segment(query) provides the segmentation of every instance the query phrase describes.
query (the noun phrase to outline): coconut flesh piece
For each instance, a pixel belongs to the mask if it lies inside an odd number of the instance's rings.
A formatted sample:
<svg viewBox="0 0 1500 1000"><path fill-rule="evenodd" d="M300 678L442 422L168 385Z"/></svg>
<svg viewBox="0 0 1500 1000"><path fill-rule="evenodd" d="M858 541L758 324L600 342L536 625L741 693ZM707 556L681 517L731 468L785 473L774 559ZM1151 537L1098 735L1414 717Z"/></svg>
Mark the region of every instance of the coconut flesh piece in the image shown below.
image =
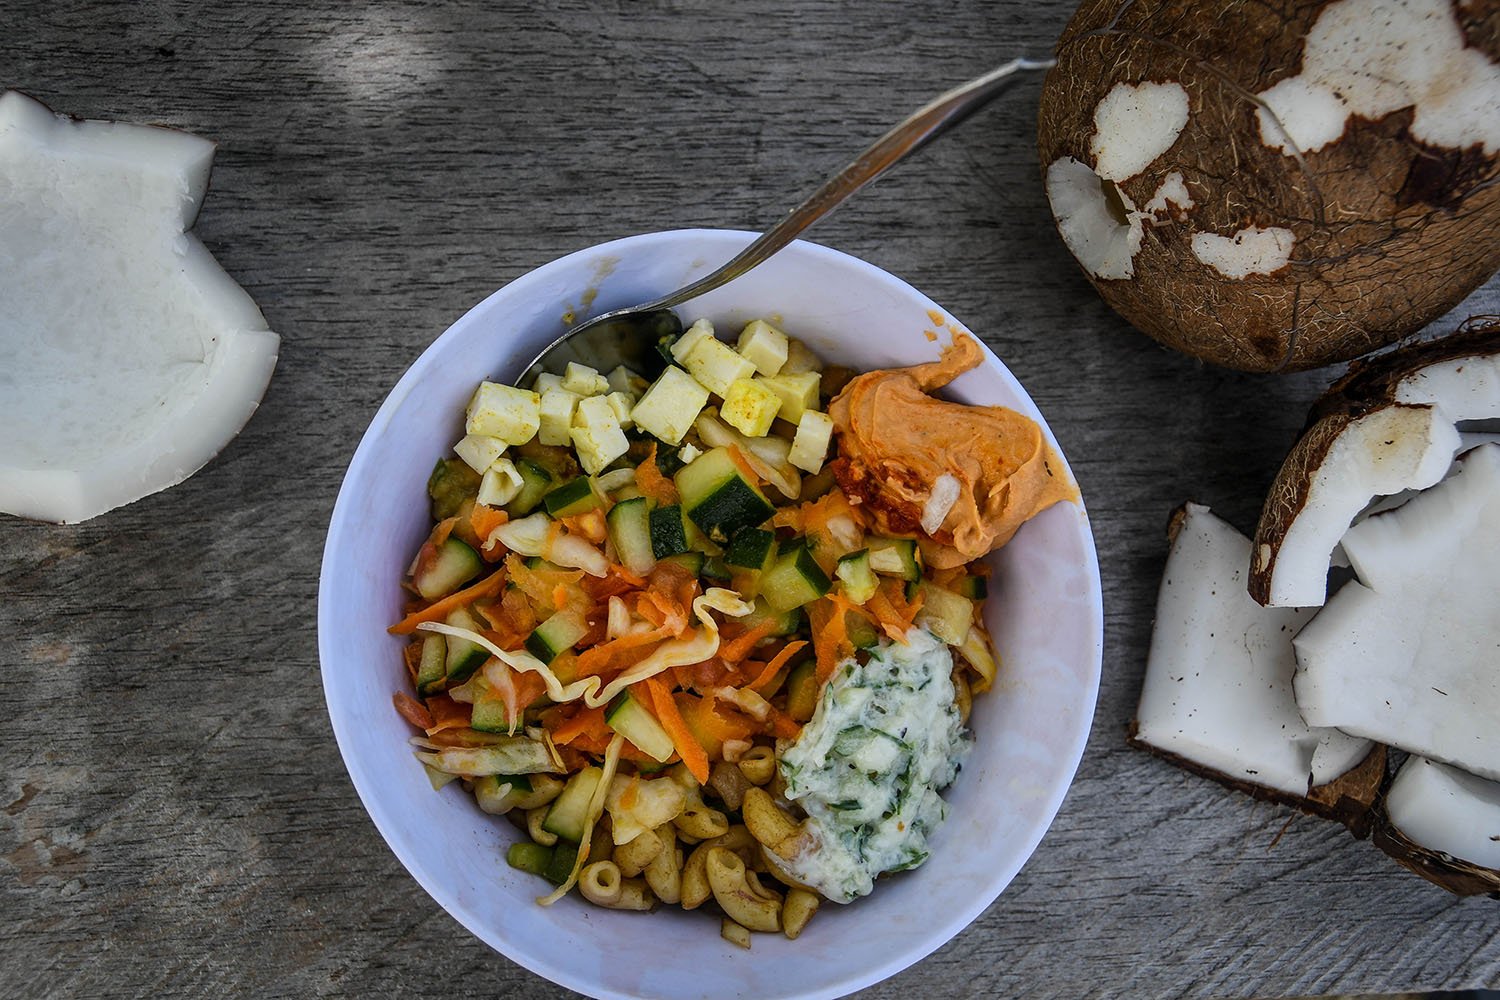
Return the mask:
<svg viewBox="0 0 1500 1000"><path fill-rule="evenodd" d="M215 145L206 140L171 129L68 119L15 91L0 95L0 341L6 358L0 376L0 511L56 522L78 522L178 483L200 468L230 441L256 409L276 361L278 340L249 296L225 273L199 241L188 233L205 194Z"/></svg>
<svg viewBox="0 0 1500 1000"><path fill-rule="evenodd" d="M1486 444L1466 454L1457 474L1391 511L1372 516L1350 530L1342 543L1358 578L1342 588L1294 640L1299 669L1293 682L1298 706L1309 725L1328 726L1452 764L1491 780L1500 780L1500 657L1500 621L1495 614L1495 595L1500 589L1500 445Z"/></svg>
<svg viewBox="0 0 1500 1000"><path fill-rule="evenodd" d="M1500 325L1491 324L1356 365L1316 404L1312 422L1285 461L1270 491L1256 534L1249 592L1259 601L1273 607L1315 607L1325 603L1331 555L1348 528L1374 498L1427 489L1443 479L1466 444L1458 426L1462 422L1500 418Z"/></svg>
<svg viewBox="0 0 1500 1000"><path fill-rule="evenodd" d="M1385 796L1385 813L1391 825L1413 844L1486 868L1500 870L1500 784L1418 756L1410 756L1396 775Z"/></svg>
<svg viewBox="0 0 1500 1000"><path fill-rule="evenodd" d="M1325 786L1350 773L1371 755L1372 743L1331 729L1309 727L1300 717L1291 686L1296 663L1291 640L1313 612L1299 609L1267 609L1255 603L1244 590L1251 542L1204 506L1188 503L1173 515L1171 546L1160 591L1145 680L1131 740L1196 771L1254 794L1253 785L1277 794L1263 796L1350 821L1372 801L1383 774L1383 760L1360 772L1360 792L1345 788L1307 802L1310 789Z"/></svg>

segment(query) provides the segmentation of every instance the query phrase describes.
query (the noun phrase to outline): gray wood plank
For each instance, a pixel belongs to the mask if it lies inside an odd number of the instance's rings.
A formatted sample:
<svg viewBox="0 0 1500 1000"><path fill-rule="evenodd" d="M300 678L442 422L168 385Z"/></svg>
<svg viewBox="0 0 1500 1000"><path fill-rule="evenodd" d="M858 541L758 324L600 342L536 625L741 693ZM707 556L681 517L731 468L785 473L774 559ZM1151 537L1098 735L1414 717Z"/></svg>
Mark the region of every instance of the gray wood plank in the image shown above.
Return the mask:
<svg viewBox="0 0 1500 1000"><path fill-rule="evenodd" d="M685 226L764 227L894 119L935 92L1020 52L1043 53L1070 13L1062 0L896 5L784 0L513 3L228 3L7 1L0 19L0 80L76 115L171 123L220 142L212 190L197 231L284 336L282 360L261 411L225 453L185 484L75 528L0 521L0 705L0 995L33 997L191 995L566 996L473 940L414 884L377 836L346 780L323 711L313 629L316 581L324 530L344 467L369 417L407 363L459 313L503 283L556 256L622 234ZM986 337L1038 399L1074 464L1094 521L1106 586L1106 670L1089 750L1057 822L1014 885L971 928L928 960L864 995L1191 996L1262 996L1500 986L1500 927L1492 900L1453 900L1330 826L1243 798L1124 747L1123 732L1138 693L1169 509L1191 496L1249 529L1264 491L1327 372L1275 378L1209 370L1130 331L1087 287L1052 231L1031 140L1036 88L1026 86L823 223L813 236L909 279ZM1500 312L1500 283L1492 281L1457 312Z"/></svg>

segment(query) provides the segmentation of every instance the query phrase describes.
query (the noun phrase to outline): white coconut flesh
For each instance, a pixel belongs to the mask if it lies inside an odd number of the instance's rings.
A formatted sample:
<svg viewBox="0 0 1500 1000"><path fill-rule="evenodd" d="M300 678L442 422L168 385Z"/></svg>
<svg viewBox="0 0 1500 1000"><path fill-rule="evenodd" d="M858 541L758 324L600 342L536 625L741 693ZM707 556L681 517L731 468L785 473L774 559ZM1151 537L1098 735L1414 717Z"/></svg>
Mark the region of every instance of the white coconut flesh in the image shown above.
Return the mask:
<svg viewBox="0 0 1500 1000"><path fill-rule="evenodd" d="M1333 442L1312 477L1302 508L1296 513L1280 541L1269 581L1268 607L1313 607L1323 605L1327 594L1327 573L1340 538L1373 499L1427 489L1443 479L1452 467L1455 456L1471 447L1456 425L1500 417L1500 359L1480 354L1430 365L1402 379L1394 389L1392 404L1350 422ZM1258 567L1271 562L1271 547L1263 544L1256 554Z"/></svg>
<svg viewBox="0 0 1500 1000"><path fill-rule="evenodd" d="M1398 772L1386 794L1385 807L1388 821L1409 840L1421 846L1482 867L1500 870L1500 784L1418 756L1410 756Z"/></svg>
<svg viewBox="0 0 1500 1000"><path fill-rule="evenodd" d="M1343 545L1356 574L1303 629L1294 642L1298 664L1294 685L1297 704L1309 725L1327 726L1455 765L1486 778L1500 780L1500 616L1496 616L1496 593L1500 591L1500 445L1486 444L1465 455L1459 472L1398 508L1366 519L1348 531Z"/></svg>
<svg viewBox="0 0 1500 1000"><path fill-rule="evenodd" d="M1291 640L1312 613L1304 610L1263 608L1247 595L1246 580L1250 541L1204 506L1188 504L1170 552L1160 591L1144 686L1137 714L1136 740L1238 781L1249 782L1295 796L1305 796L1310 788L1333 781L1362 761L1372 748L1370 742L1330 729L1309 727L1300 717L1291 684L1296 664Z"/></svg>
<svg viewBox="0 0 1500 1000"><path fill-rule="evenodd" d="M1339 0L1325 8L1306 36L1299 75L1287 77L1258 95L1264 106L1256 112L1262 141L1288 155L1314 152L1343 137L1351 116L1373 121L1400 110L1412 108L1411 137L1428 145L1460 149L1479 144L1489 154L1500 150L1500 116L1492 112L1500 103L1500 69L1466 41L1451 0Z"/></svg>
<svg viewBox="0 0 1500 1000"><path fill-rule="evenodd" d="M1141 246L1146 226L1186 212L1194 205L1180 171L1166 175L1143 211L1117 184L1141 173L1174 145L1190 118L1188 96L1181 84L1144 82L1138 85L1117 82L1096 106L1090 146L1093 167L1071 157L1061 157L1047 166L1045 188L1059 231L1072 254L1095 277L1113 280L1130 279L1134 273L1133 259Z"/></svg>
<svg viewBox="0 0 1500 1000"><path fill-rule="evenodd" d="M78 522L175 484L199 469L238 432L257 406L276 361L278 341L249 297L188 230L204 197L214 146L201 138L162 128L65 119L17 92L0 94L0 302L0 339L6 359L0 375L0 511L49 521Z"/></svg>

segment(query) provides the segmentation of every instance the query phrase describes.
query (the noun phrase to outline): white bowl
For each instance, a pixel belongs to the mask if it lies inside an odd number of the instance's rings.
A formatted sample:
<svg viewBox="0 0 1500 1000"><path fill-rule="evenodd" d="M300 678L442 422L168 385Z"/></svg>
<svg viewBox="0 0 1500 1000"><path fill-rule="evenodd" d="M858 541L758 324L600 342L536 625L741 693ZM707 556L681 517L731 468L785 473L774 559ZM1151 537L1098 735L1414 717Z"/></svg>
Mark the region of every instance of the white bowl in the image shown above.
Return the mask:
<svg viewBox="0 0 1500 1000"><path fill-rule="evenodd" d="M666 906L648 915L602 910L570 897L547 909L533 903L546 887L538 878L509 869L502 855L517 833L508 821L482 813L457 785L434 793L406 743L413 731L392 709L391 695L408 686L398 640L384 630L401 615L400 577L430 525L424 486L433 463L461 436L462 410L480 378L512 379L559 331L564 314L628 306L685 284L733 256L754 234L687 229L636 236L572 254L516 279L462 316L417 359L381 406L354 455L332 516L319 585L319 644L327 706L346 767L369 814L399 859L441 906L487 944L539 975L596 998L837 997L893 975L954 937L998 896L1036 847L1063 800L1084 747L1097 691L1102 650L1102 603L1096 556L1083 506L1060 503L1030 522L993 559L995 574L986 619L1003 661L1000 681L974 704L975 751L948 794L949 820L932 839L932 857L921 869L881 882L872 895L846 907L826 903L798 940L758 934L749 952L721 940L716 919ZM678 309L685 320L708 315L723 331L769 314L829 360L863 370L935 359L938 346L923 332L958 322L906 282L845 254L800 241L735 282ZM1005 366L986 350L985 364L952 383L952 399L1012 407L1046 426L1033 402Z"/></svg>

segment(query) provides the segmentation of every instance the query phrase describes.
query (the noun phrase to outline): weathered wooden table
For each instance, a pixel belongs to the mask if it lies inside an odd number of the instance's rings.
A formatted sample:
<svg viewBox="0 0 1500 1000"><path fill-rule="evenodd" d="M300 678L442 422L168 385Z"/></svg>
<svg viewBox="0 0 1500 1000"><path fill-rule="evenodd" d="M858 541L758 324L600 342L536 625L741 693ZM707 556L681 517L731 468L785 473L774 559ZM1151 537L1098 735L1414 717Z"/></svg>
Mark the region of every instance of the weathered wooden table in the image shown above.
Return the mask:
<svg viewBox="0 0 1500 1000"><path fill-rule="evenodd" d="M74 528L0 519L0 996L12 997L265 995L563 996L472 938L421 891L378 838L346 779L323 708L314 633L315 587L325 527L346 462L379 401L418 352L473 302L535 265L610 237L687 225L762 228L886 125L939 90L1019 53L1044 54L1070 11L1064 0L907 5L801 0L521 4L301 0L274 4L6 2L0 5L0 80L76 115L174 124L221 143L211 192L197 231L284 337L281 362L261 410L223 455L185 484ZM995 905L951 944L867 996L1263 996L1500 985L1500 910L1492 900L1456 901L1334 827L1235 795L1125 747L1122 735L1137 698L1170 507L1194 497L1249 529L1264 490L1328 372L1264 378L1205 368L1130 331L1085 284L1052 230L1031 142L1036 85L1028 84L821 225L813 236L909 279L986 337L1039 401L1073 462L1093 517L1104 575L1108 643L1094 732L1069 798L1036 855ZM1500 312L1500 282L1493 281L1459 312Z"/></svg>

